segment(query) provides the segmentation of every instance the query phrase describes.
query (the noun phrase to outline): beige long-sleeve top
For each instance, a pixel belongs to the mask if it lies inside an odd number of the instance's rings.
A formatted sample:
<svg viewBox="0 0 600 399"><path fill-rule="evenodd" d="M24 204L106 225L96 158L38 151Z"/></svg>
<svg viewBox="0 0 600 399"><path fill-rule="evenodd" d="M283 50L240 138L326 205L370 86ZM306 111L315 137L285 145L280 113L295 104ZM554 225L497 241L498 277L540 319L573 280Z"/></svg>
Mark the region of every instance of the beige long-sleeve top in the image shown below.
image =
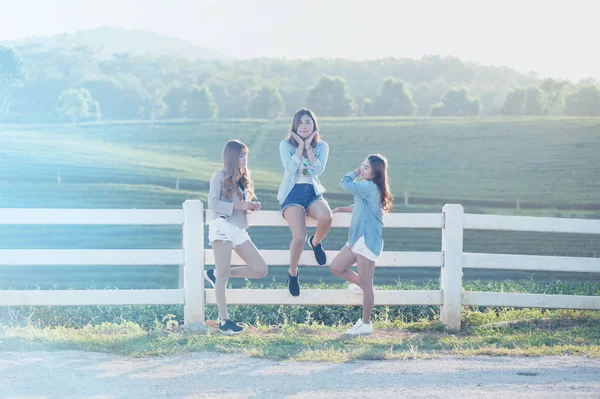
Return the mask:
<svg viewBox="0 0 600 399"><path fill-rule="evenodd" d="M224 195L223 191L224 177L224 170L218 170L211 176L208 200L208 208L213 211L213 219L224 216L228 222L233 224L243 229L249 228L248 227L247 215L245 211L234 209L234 205L239 203L244 200L244 194L239 188L232 193L231 199L227 199Z"/></svg>

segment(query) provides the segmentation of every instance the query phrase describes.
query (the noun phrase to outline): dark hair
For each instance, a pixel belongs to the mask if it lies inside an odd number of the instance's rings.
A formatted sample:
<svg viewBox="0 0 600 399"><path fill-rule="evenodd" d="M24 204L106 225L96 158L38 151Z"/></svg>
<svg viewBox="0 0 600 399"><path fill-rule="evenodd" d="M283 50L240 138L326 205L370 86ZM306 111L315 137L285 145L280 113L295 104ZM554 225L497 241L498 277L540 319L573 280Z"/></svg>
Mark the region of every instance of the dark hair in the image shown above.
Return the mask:
<svg viewBox="0 0 600 399"><path fill-rule="evenodd" d="M382 210L386 213L392 210L393 196L391 192L391 187L389 182L388 173L387 174L389 168L387 159L382 154L372 154L367 157L374 174L372 181L377 185L380 193Z"/></svg>
<svg viewBox="0 0 600 399"><path fill-rule="evenodd" d="M312 119L314 126L314 130L318 130L318 123L316 117L313 112L309 109L304 108L297 111L294 115L292 120L290 129L293 133L297 134L298 129L298 125L300 124L301 119L304 115L308 115ZM317 133L313 138L311 145L314 148L320 140L319 133ZM297 148L298 145L295 139L288 133L288 139L290 143L293 147Z"/></svg>

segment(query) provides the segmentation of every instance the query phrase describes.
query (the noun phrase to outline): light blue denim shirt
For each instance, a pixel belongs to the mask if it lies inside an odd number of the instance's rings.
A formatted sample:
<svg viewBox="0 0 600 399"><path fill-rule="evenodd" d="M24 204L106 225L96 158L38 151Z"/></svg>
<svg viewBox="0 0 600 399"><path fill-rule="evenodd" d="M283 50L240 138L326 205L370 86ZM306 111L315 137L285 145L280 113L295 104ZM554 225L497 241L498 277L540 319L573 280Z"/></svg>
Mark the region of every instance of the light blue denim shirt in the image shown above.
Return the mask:
<svg viewBox="0 0 600 399"><path fill-rule="evenodd" d="M364 236L365 244L370 251L375 255L380 256L383 248L383 240L382 236L383 226L383 213L380 193L375 182L368 180L355 182L354 170L343 177L340 184L343 189L354 194L354 202L351 221L348 236L348 244L351 248L361 236Z"/></svg>
<svg viewBox="0 0 600 399"><path fill-rule="evenodd" d="M288 139L284 139L280 144L279 148L280 156L284 169L284 177L279 189L277 197L280 204L284 202L298 180L299 172L302 162L295 154L297 150L290 144ZM311 177L316 195L323 194L325 190L317 177L325 170L329 152L329 147L327 143L323 141L319 141L313 150L317 159L315 163L306 167Z"/></svg>

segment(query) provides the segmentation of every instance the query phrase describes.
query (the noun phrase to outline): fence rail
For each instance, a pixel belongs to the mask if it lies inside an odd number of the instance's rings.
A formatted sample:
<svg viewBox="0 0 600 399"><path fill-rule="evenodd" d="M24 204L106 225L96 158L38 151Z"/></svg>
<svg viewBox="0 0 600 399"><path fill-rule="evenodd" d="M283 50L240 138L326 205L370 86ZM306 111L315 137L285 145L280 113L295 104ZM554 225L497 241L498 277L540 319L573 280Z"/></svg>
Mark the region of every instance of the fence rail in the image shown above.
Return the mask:
<svg viewBox="0 0 600 399"><path fill-rule="evenodd" d="M205 219L210 219L210 211L205 215L201 201L187 200L181 210L117 209L0 209L0 225L180 225L183 232L182 249L112 250L24 250L10 249L0 250L0 266L39 265L43 266L62 265L86 266L93 265L171 265L182 267L181 286L177 289L139 290L0 290L0 306L30 306L179 304L184 305L184 322L188 324L205 322L205 304L216 304L214 289L204 289L203 272L205 265L214 265L214 251L203 246ZM461 306L493 306L580 309L600 309L600 296L584 296L483 292L462 292L462 273L464 268L600 273L600 259L592 258L558 257L503 254L463 253L463 235L465 229L561 233L600 234L600 220L571 219L465 214L461 205L449 204L444 206L440 214L390 214L385 216L385 228L425 228L442 230L441 252L425 252L384 251L377 265L392 267L426 267L440 268L440 290L377 290L375 297L375 305L421 305L440 306L441 322L454 329L460 328ZM344 290L303 290L299 297L293 297L285 290L232 289L228 291L228 303L246 305L357 305L361 304L361 297ZM250 226L286 226L285 221L277 211L263 211L249 216ZM261 250L268 265L286 265L290 256L287 250ZM349 227L351 214L335 214L332 227ZM319 267L309 252L301 254L300 265ZM231 260L234 265L242 264L242 260L235 253ZM326 251L330 261L339 251ZM314 226L315 222L308 218L307 225Z"/></svg>

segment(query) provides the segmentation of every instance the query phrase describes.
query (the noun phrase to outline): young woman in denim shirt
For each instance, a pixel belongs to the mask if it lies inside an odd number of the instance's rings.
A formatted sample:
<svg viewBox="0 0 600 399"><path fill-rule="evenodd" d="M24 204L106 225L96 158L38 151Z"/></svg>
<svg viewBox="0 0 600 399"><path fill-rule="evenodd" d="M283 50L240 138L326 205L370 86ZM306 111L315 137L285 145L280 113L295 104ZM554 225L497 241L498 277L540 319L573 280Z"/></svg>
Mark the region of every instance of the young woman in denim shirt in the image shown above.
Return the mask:
<svg viewBox="0 0 600 399"><path fill-rule="evenodd" d="M366 158L361 167L343 177L340 184L344 190L354 194L354 205L336 208L332 212L352 212L347 244L331 262L330 269L333 274L351 283L349 289L354 292L363 294L363 315L346 334L351 335L362 335L371 334L373 330L370 320L374 302L374 289L373 285L374 267L383 249L383 215L391 209L393 198L388 178L388 163L386 158L380 154L372 154ZM348 268L357 263L358 274ZM354 181L360 175L361 181Z"/></svg>
<svg viewBox="0 0 600 399"><path fill-rule="evenodd" d="M325 169L329 152L329 145L320 139L317 121L314 114L309 109L300 109L294 116L287 138L281 142L279 147L281 160L284 167L284 178L280 186L277 198L282 212L292 232L292 240L290 246L290 265L288 277L288 288L291 295L296 296L300 295L298 264L306 239L306 215L317 221L316 233L307 240L314 253L317 263L323 266L326 262L326 255L321 243L331 227L332 217L331 209L323 197L325 190L321 184L318 177Z"/></svg>

